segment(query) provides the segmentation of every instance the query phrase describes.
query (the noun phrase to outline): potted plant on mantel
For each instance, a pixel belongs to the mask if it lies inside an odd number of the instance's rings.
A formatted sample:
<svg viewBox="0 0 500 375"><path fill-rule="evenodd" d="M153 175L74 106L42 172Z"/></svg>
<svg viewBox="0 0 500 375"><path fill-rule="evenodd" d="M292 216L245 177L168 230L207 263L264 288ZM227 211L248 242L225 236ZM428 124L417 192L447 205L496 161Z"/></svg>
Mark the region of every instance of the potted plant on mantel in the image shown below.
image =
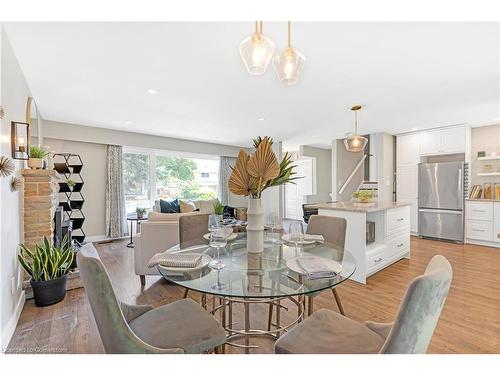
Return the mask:
<svg viewBox="0 0 500 375"><path fill-rule="evenodd" d="M285 153L282 161L278 162L277 158L272 149L273 139L268 137L253 139L255 151L251 157L244 149L240 150L235 166L232 171L229 181L229 190L235 194L249 197L249 204L247 214L247 252L259 253L263 251L263 240L264 226L263 219L264 213L262 209L261 197L263 191L271 187L282 185L293 181L299 178L294 176L296 165L292 162L290 153Z"/></svg>
<svg viewBox="0 0 500 375"><path fill-rule="evenodd" d="M44 163L43 159L48 155L48 151L41 147L33 146L31 146L30 149L28 163L28 167L32 169L43 169Z"/></svg>
<svg viewBox="0 0 500 375"><path fill-rule="evenodd" d="M18 256L18 260L20 264L31 277L30 282L32 288L36 306L48 306L59 302L64 299L66 292L67 275L69 271L74 258L74 253L69 243L66 235L58 248L50 243L45 236L43 245L35 245L34 249L30 250L25 245L21 244Z"/></svg>

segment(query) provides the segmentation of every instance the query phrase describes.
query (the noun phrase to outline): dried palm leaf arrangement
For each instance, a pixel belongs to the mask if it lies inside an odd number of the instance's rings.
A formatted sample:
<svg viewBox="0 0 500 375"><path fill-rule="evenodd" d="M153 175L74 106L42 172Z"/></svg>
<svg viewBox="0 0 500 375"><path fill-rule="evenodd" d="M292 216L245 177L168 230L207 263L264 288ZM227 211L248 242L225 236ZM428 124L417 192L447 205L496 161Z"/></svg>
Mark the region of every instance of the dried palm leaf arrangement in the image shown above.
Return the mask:
<svg viewBox="0 0 500 375"><path fill-rule="evenodd" d="M23 184L23 180L20 178L15 176L11 178L10 187L12 192L19 190L22 186Z"/></svg>
<svg viewBox="0 0 500 375"><path fill-rule="evenodd" d="M6 177L13 173L14 169L14 164L10 158L1 155L0 160L0 176L2 177Z"/></svg>
<svg viewBox="0 0 500 375"><path fill-rule="evenodd" d="M296 172L294 170L296 166L292 162L290 153L285 153L283 160L280 163L272 149L273 140L267 136L263 138L259 137L253 140L255 151L251 157L244 149L240 150L235 166L231 167L232 171L228 185L231 192L237 195L248 196L255 198L260 198L263 191L269 187L276 186L291 182L299 178L295 176Z"/></svg>

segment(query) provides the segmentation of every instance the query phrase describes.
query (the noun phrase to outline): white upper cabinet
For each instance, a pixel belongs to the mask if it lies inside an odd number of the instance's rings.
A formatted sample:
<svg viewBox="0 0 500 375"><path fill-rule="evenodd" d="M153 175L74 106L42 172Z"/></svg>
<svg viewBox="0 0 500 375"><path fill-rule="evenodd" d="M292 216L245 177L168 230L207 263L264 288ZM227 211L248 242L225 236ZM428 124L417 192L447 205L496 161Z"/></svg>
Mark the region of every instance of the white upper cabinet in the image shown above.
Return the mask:
<svg viewBox="0 0 500 375"><path fill-rule="evenodd" d="M420 138L418 133L412 134L399 135L397 138L397 160L398 166L405 166L414 165L419 163L420 147Z"/></svg>
<svg viewBox="0 0 500 375"><path fill-rule="evenodd" d="M420 135L420 154L423 155L448 154L457 153L465 153L466 151L467 128L463 125L458 127L453 127L421 132Z"/></svg>
<svg viewBox="0 0 500 375"><path fill-rule="evenodd" d="M466 127L455 127L441 130L441 146L442 152L447 153L464 153L466 149Z"/></svg>
<svg viewBox="0 0 500 375"><path fill-rule="evenodd" d="M424 155L431 154L436 154L440 152L441 146L441 130L435 130L433 131L429 131L421 132L420 137L420 154Z"/></svg>

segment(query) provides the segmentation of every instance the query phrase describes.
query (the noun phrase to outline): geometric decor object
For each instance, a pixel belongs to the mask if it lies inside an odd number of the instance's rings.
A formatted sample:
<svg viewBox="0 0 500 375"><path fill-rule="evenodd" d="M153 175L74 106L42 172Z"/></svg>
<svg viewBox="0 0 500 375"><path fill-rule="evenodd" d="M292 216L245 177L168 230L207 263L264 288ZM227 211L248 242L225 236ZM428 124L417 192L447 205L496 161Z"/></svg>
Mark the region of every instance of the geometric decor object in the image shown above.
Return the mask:
<svg viewBox="0 0 500 375"><path fill-rule="evenodd" d="M65 178L59 182L59 206L62 206L65 214L65 220L71 220L72 224L72 238L82 245L86 236L83 230L83 226L85 219L82 209L85 202L82 192L84 181L81 175L81 171L83 167L83 162L78 154L68 153L56 153L53 155L54 165L54 170Z"/></svg>
<svg viewBox="0 0 500 375"><path fill-rule="evenodd" d="M288 45L282 53L277 55L273 59L273 65L279 80L286 85L293 85L297 82L305 64L305 57L299 51L292 47L291 42L291 23L289 20L288 25Z"/></svg>
<svg viewBox="0 0 500 375"><path fill-rule="evenodd" d="M12 192L19 190L22 186L23 185L23 181L21 178L13 176L11 179L10 186Z"/></svg>
<svg viewBox="0 0 500 375"><path fill-rule="evenodd" d="M351 108L355 115L355 129L354 134L344 139L344 144L347 151L352 152L360 152L364 150L368 142L367 138L357 134L358 129L357 126L357 111L362 108L359 104Z"/></svg>
<svg viewBox="0 0 500 375"><path fill-rule="evenodd" d="M270 62L275 51L275 44L262 33L262 21L258 22L255 22L255 32L246 38L240 43L239 52L243 62L248 72L253 75L259 75L264 74Z"/></svg>
<svg viewBox="0 0 500 375"><path fill-rule="evenodd" d="M6 177L13 173L14 169L15 169L14 164L10 158L1 155L0 160L0 176L2 177Z"/></svg>

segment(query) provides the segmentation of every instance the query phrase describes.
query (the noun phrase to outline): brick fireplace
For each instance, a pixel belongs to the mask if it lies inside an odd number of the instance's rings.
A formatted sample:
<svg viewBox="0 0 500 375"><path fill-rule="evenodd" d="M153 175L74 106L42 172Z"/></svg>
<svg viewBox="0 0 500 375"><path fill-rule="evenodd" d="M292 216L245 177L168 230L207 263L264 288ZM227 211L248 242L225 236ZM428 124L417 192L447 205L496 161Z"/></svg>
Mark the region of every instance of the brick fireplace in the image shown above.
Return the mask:
<svg viewBox="0 0 500 375"><path fill-rule="evenodd" d="M58 205L58 196L59 186L57 180L57 174L54 170L32 169L22 169L22 175L24 178L24 210L23 214L24 222L24 244L29 247L34 245L43 243L44 236L46 236L52 244L54 227L54 216L56 208Z"/></svg>
<svg viewBox="0 0 500 375"><path fill-rule="evenodd" d="M50 243L53 243L54 227L54 217L56 209L59 203L58 196L59 187L58 180L58 174L55 170L29 169L24 169L20 172L24 178L24 210L23 214L24 224L24 244L29 248L36 244L42 244L44 236L48 238ZM80 279L78 270L74 270L68 274L67 290L81 288L82 284ZM27 277L23 283L27 299L33 298L31 286Z"/></svg>

